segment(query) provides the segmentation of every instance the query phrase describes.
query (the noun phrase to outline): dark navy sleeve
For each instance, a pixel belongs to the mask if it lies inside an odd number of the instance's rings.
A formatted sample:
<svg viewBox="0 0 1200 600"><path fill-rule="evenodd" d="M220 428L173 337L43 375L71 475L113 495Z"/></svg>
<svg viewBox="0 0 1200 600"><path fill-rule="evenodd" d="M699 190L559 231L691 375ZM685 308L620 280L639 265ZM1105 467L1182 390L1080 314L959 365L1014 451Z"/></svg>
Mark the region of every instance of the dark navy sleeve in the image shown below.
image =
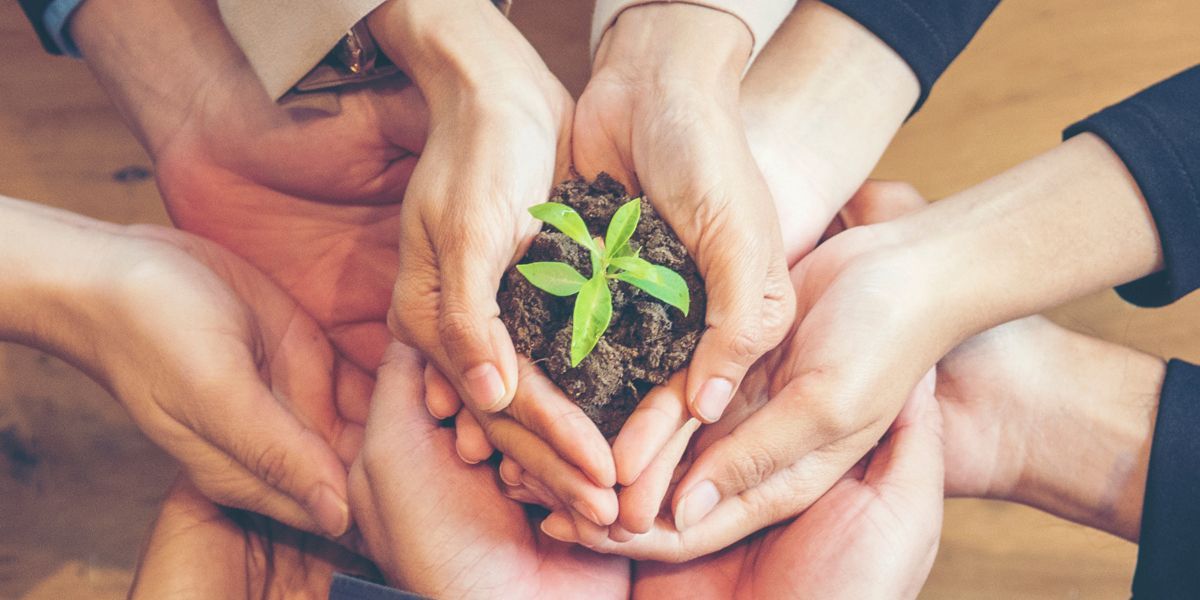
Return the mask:
<svg viewBox="0 0 1200 600"><path fill-rule="evenodd" d="M339 573L335 573L329 593L329 600L429 600L425 597Z"/></svg>
<svg viewBox="0 0 1200 600"><path fill-rule="evenodd" d="M58 47L44 23L44 16L52 0L19 0L19 3L30 23L37 34L45 50L53 54L60 54Z"/></svg>
<svg viewBox="0 0 1200 600"><path fill-rule="evenodd" d="M1133 583L1133 596L1139 599L1178 598L1195 598L1200 591L1200 467L1200 373L1200 367L1173 359L1168 365L1162 387L1150 455L1140 530L1138 558Z"/></svg>
<svg viewBox="0 0 1200 600"><path fill-rule="evenodd" d="M1133 176L1147 203L1156 225L1163 251L1165 268L1159 272L1117 288L1117 292L1126 300L1140 306L1155 307L1169 304L1200 287L1200 66L1195 66L1151 87L1068 128L1063 135L1065 139L1088 131L1098 135L1117 153Z"/></svg>
<svg viewBox="0 0 1200 600"><path fill-rule="evenodd" d="M1000 0L822 0L827 4L837 9L866 27L887 44L908 63L916 75L921 87L920 95L913 112L922 106L936 81L972 38Z"/></svg>

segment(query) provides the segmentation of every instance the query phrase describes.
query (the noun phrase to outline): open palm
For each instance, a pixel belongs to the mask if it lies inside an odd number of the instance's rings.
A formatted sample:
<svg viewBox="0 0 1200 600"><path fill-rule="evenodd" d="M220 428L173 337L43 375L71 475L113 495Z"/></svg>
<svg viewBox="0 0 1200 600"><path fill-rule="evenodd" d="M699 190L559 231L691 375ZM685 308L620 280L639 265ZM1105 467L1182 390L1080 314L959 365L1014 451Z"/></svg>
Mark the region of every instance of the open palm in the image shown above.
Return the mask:
<svg viewBox="0 0 1200 600"><path fill-rule="evenodd" d="M523 506L502 496L491 465L465 465L454 453L454 432L440 426L423 408L422 364L413 350L395 343L381 366L363 451L351 472L351 504L369 556L379 565L391 583L408 590L440 598L626 598L629 592L630 562L624 558L599 555L575 545L559 543L537 532L537 522Z"/></svg>

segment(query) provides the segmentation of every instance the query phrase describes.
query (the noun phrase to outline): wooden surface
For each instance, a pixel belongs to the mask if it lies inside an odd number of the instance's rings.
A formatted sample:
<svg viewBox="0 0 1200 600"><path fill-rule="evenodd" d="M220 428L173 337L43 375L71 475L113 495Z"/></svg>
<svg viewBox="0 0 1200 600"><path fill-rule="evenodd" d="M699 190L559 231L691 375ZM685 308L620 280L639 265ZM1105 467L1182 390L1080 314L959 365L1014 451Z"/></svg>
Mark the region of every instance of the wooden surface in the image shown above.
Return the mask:
<svg viewBox="0 0 1200 600"><path fill-rule="evenodd" d="M938 86L926 108L905 127L878 169L878 176L910 180L931 197L942 197L1055 145L1062 126L1200 60L1200 4L1192 0L1007 0ZM104 392L66 364L26 349L0 344L0 598L123 598L144 530L174 469L169 460L145 441ZM0 194L41 201L100 218L123 222L166 222L151 178L148 161L81 63L43 56L14 2L0 3ZM940 555L922 598L1127 598L1136 546L1021 507L989 502L949 501ZM1053 311L1052 317L1067 326L1156 353L1200 360L1200 301L1154 311L1131 309L1107 292ZM512 15L571 89L577 92L586 80L586 20L590 2L557 0L520 0Z"/></svg>

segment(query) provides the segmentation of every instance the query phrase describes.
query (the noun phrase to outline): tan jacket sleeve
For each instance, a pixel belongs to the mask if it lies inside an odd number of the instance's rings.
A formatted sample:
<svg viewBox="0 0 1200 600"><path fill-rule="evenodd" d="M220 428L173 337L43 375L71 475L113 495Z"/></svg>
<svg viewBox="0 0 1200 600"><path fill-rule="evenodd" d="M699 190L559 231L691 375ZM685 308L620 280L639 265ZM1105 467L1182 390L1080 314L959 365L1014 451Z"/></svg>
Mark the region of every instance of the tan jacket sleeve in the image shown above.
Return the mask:
<svg viewBox="0 0 1200 600"><path fill-rule="evenodd" d="M639 5L661 2L682 2L706 7L725 12L737 17L744 22L750 31L754 46L748 65L771 37L795 6L798 0L597 0L593 17L590 41L590 46L593 56L603 35L613 24L624 10Z"/></svg>
<svg viewBox="0 0 1200 600"><path fill-rule="evenodd" d="M217 0L222 18L235 41L241 48L272 99L279 99L299 81L331 51L346 32L386 0Z"/></svg>

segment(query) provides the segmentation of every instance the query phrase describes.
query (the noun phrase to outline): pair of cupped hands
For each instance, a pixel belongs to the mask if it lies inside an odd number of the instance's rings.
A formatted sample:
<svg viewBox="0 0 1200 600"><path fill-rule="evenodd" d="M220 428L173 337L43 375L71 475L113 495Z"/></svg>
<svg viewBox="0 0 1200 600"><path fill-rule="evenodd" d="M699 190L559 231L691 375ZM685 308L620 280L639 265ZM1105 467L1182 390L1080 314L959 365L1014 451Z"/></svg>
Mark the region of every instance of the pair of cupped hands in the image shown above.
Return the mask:
<svg viewBox="0 0 1200 600"><path fill-rule="evenodd" d="M901 233L876 224L850 229L810 252L866 173L847 173L788 134L786 102L772 93L793 62L785 44L813 14L797 8L745 75L752 40L742 23L730 15L688 4L654 4L627 10L600 42L589 87L575 104L522 36L497 12L466 1L387 3L371 16L372 32L415 84L387 81L340 93L336 115L281 108L268 99L208 2L180 0L171 15L185 29L191 82L139 104L140 88L113 74L132 59L88 51L87 16L103 4L85 5L76 19L75 36L156 161L158 180L173 221L241 256L203 245L199 254L218 263L226 289L210 304L236 313L191 342L191 361L157 359L191 387L101 375L155 440L179 459L196 490L217 502L266 514L299 529L340 537L356 521L364 549L396 583L427 594L541 574L563 586L602 577L628 580L628 561L546 543L512 498L543 503L555 511L540 527L555 536L626 556L677 562L707 554L807 510L800 519L711 560L723 570L777 543L779 560L796 568L796 549L842 561L819 527L844 530L842 544L880 544L880 539L852 535L843 518L870 529L880 509L925 549L918 568L895 564L897 572L926 573L935 544L941 497L938 416L922 376L949 347L886 349L887 340L910 335L928 306L901 306L890 292L913 285ZM695 258L708 288L707 329L687 371L651 394L611 446L531 365L520 362L496 313L495 294L501 276L539 226L527 212L572 166L588 178L604 170L647 196ZM495 449L505 455L498 484L491 467L462 465L451 451L478 462ZM465 536L453 555L439 555L455 543L430 543L429 532ZM439 428L422 403L440 418L457 412L458 436ZM792 577L801 572L763 564L762 577ZM511 559L501 574L480 567L500 555ZM878 193L913 199L912 189L890 186ZM255 366L231 380L229 361ZM690 446L695 418L711 423ZM675 482L676 465L685 455L690 465ZM894 513L888 501L921 505ZM399 346L387 350L395 335L420 353ZM883 214L866 201L859 211Z"/></svg>

